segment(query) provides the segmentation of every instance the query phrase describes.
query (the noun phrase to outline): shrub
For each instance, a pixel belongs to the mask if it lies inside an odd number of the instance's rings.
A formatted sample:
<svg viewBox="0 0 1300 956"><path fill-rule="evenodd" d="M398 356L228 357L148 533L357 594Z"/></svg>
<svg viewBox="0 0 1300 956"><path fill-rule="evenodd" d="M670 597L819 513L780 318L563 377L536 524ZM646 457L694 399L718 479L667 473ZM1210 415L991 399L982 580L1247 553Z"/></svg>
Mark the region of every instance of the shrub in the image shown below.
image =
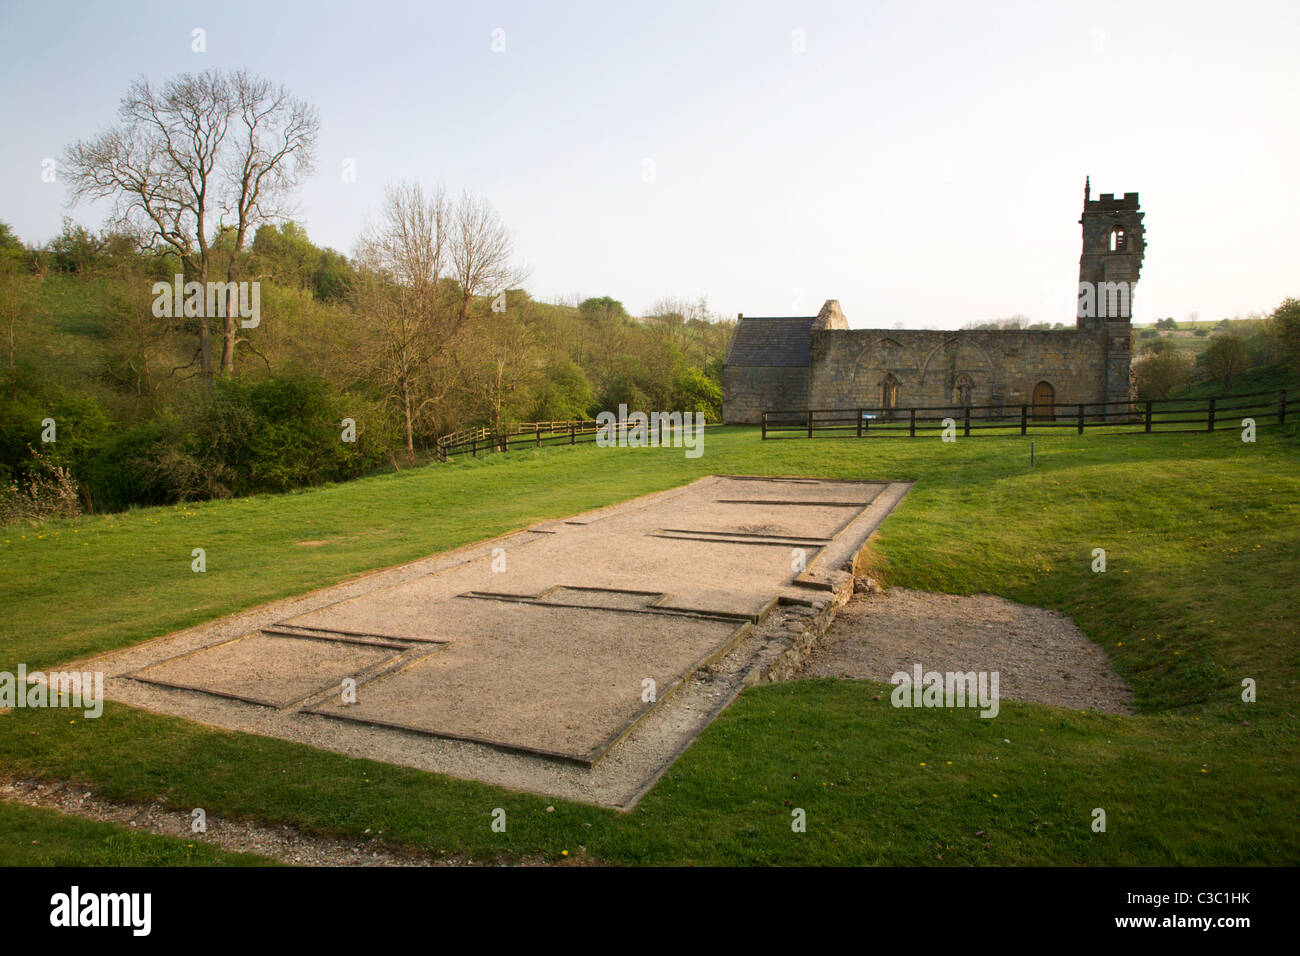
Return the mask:
<svg viewBox="0 0 1300 956"><path fill-rule="evenodd" d="M215 382L211 398L180 413L137 425L104 445L89 467L88 484L97 507L112 508L244 495L264 491L284 491L297 487L358 477L380 466L393 439L393 428L374 404L353 396L334 393L325 381L309 377L279 376L256 382L235 379ZM356 421L356 442L342 441L343 418Z"/></svg>
<svg viewBox="0 0 1300 956"><path fill-rule="evenodd" d="M359 411L367 403L335 393L327 381L314 377L281 375L253 383L241 380L220 381L195 438L194 453L205 465L215 491L241 495L257 491L283 491L295 487L342 480L363 475L383 462L388 436L383 419L371 420L378 428L368 428ZM342 420L349 417L358 423L355 442L342 441Z"/></svg>
<svg viewBox="0 0 1300 956"><path fill-rule="evenodd" d="M213 496L214 489L202 464L186 450L187 433L183 424L172 416L139 424L107 443L89 465L86 476L91 498L97 508L108 510L134 505L158 505Z"/></svg>
<svg viewBox="0 0 1300 956"><path fill-rule="evenodd" d="M36 523L54 517L75 517L81 513L78 485L67 468L56 464L45 454L33 451L27 473L0 485L0 524L27 522Z"/></svg>
<svg viewBox="0 0 1300 956"><path fill-rule="evenodd" d="M1191 370L1191 362L1186 353L1178 349L1171 348L1150 354L1135 364L1134 368L1139 388L1139 395L1145 399L1165 399L1171 390L1189 379Z"/></svg>

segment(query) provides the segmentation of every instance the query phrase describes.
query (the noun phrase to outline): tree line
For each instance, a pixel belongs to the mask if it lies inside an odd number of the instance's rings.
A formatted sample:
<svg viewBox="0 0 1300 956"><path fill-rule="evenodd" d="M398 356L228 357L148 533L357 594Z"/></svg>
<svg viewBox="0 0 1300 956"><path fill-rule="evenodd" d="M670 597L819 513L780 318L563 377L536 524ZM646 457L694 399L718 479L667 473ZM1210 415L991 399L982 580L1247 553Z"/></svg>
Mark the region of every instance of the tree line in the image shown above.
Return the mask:
<svg viewBox="0 0 1300 956"><path fill-rule="evenodd" d="M210 71L130 84L113 126L67 148L61 164L72 202L106 201L111 214L98 231L66 218L60 235L42 246L27 245L0 221L0 520L282 490L420 462L439 436L462 426L589 418L616 406L721 414L721 361L733 326L710 313L706 301L664 298L638 318L611 296L541 303L528 293L508 228L485 198L415 183L394 183L350 255L318 246L288 214L293 192L313 168L319 121L313 108L284 89L246 72ZM157 313L155 287L178 277L203 289L215 284L219 307ZM241 323L236 305L239 283L259 283L258 321Z"/></svg>

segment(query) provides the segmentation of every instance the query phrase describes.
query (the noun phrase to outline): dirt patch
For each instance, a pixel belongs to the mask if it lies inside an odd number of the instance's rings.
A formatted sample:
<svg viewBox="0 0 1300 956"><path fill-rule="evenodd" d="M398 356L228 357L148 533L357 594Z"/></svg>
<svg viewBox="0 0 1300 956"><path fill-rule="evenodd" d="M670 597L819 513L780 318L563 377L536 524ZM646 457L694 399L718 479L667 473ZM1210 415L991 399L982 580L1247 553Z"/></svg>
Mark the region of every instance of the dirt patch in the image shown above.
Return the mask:
<svg viewBox="0 0 1300 956"><path fill-rule="evenodd" d="M887 681L899 670L910 673L918 662L925 671L998 671L1002 698L1112 713L1132 713L1132 693L1114 672L1104 651L1085 636L1067 615L987 595L955 596L896 588L859 594L840 610L822 642L815 648L797 677L834 677Z"/></svg>

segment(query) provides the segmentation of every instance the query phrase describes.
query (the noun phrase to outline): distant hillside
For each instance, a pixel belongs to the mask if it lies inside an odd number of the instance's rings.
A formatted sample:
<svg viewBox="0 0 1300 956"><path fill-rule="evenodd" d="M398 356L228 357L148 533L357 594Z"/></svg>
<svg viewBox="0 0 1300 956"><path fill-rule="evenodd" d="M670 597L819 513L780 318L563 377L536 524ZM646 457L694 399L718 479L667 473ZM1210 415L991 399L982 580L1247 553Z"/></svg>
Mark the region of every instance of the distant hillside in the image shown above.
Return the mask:
<svg viewBox="0 0 1300 956"><path fill-rule="evenodd" d="M1181 324L1166 318L1152 325L1133 328L1133 366L1140 396L1145 399L1206 396L1282 387L1300 371L1300 302L1289 298L1270 315Z"/></svg>

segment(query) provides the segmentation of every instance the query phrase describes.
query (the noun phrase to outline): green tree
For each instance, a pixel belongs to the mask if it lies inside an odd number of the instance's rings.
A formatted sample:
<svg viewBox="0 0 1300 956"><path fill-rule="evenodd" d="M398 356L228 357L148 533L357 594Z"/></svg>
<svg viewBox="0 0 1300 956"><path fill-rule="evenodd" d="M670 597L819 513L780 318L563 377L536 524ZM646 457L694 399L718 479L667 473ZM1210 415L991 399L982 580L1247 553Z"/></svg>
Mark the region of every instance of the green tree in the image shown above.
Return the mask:
<svg viewBox="0 0 1300 956"><path fill-rule="evenodd" d="M676 379L672 409L687 412L696 412L704 415L706 421L716 422L721 420L722 400L722 391L720 386L701 370L696 368L684 367L679 370Z"/></svg>
<svg viewBox="0 0 1300 956"><path fill-rule="evenodd" d="M585 320L594 324L618 324L630 321L629 315L622 303L608 296L596 298L590 298L582 302L578 308L579 316Z"/></svg>
<svg viewBox="0 0 1300 956"><path fill-rule="evenodd" d="M1214 336L1201 357L1202 362L1207 374L1222 381L1224 390L1230 390L1234 378L1247 367L1248 359L1246 347L1239 337L1232 333L1222 333Z"/></svg>
<svg viewBox="0 0 1300 956"><path fill-rule="evenodd" d="M543 379L538 388L531 418L536 421L583 420L590 418L595 399L591 384L583 370L570 360L549 366L544 372Z"/></svg>
<svg viewBox="0 0 1300 956"><path fill-rule="evenodd" d="M0 221L0 266L8 264L17 267L22 261L26 252L26 248L16 235L8 223Z"/></svg>
<svg viewBox="0 0 1300 956"><path fill-rule="evenodd" d="M1172 348L1149 354L1134 365L1141 398L1162 399L1167 397L1172 389L1187 381L1191 368L1191 361L1183 350Z"/></svg>
<svg viewBox="0 0 1300 956"><path fill-rule="evenodd" d="M1269 323L1276 344L1277 350L1283 362L1294 372L1300 372L1300 299L1288 297L1273 313Z"/></svg>
<svg viewBox="0 0 1300 956"><path fill-rule="evenodd" d="M47 249L53 258L54 267L61 272L76 274L87 274L99 259L101 251L101 241L87 229L69 218L64 216L60 235L48 242Z"/></svg>
<svg viewBox="0 0 1300 956"><path fill-rule="evenodd" d="M280 284L301 289L309 289L312 276L321 257L321 251L310 240L303 228L292 220L278 225L266 224L257 229L252 242L253 267L260 275L273 279Z"/></svg>

